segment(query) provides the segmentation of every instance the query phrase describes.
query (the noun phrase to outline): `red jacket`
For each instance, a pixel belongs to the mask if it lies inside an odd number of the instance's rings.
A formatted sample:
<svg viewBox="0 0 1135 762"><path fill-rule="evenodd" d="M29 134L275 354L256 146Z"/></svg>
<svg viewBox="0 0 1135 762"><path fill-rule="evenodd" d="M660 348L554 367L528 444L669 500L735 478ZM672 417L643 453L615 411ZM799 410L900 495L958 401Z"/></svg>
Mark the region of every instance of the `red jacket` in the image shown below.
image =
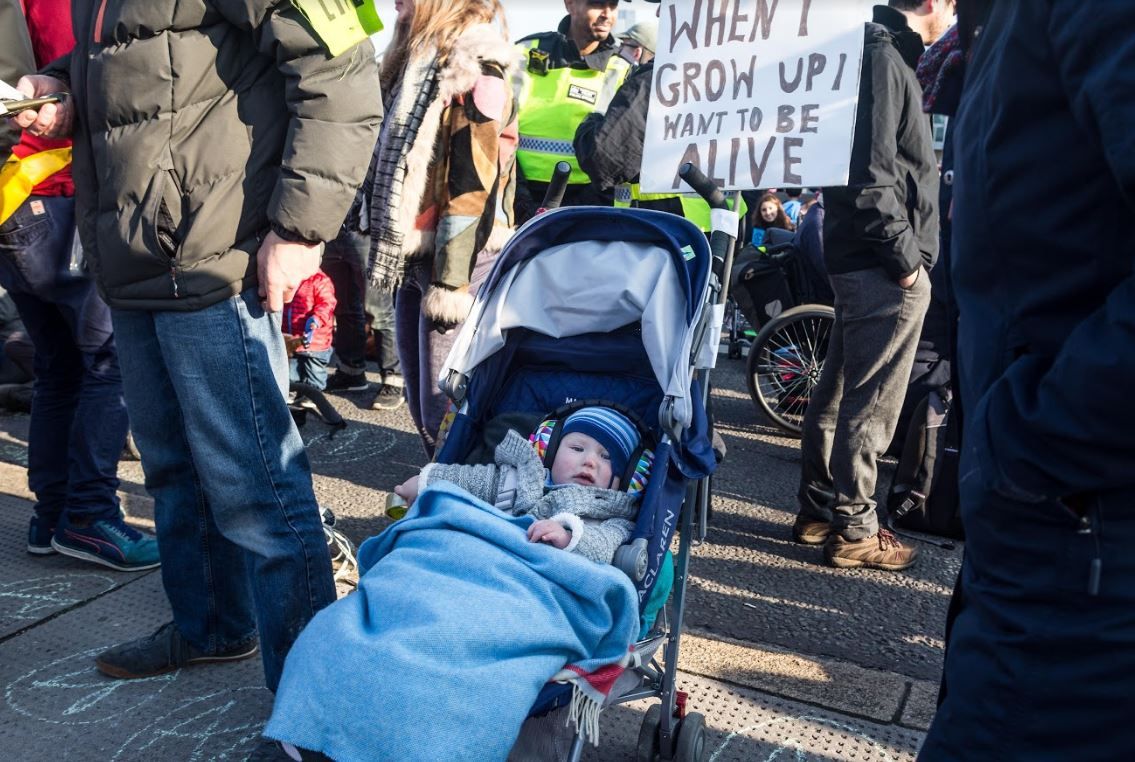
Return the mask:
<svg viewBox="0 0 1135 762"><path fill-rule="evenodd" d="M332 280L321 270L301 283L292 300L283 308L283 333L303 337L308 317L315 317L319 324L313 333L309 346L296 351L323 351L331 348L334 326L334 311L337 304Z"/></svg>
<svg viewBox="0 0 1135 762"><path fill-rule="evenodd" d="M41 67L70 52L74 45L71 18L71 0L21 0L37 65ZM13 148L13 153L22 158L45 150L68 147L72 142L68 139L52 139L33 136L25 131L22 135L20 143ZM50 196L74 196L74 189L70 167L62 170L35 187L33 195Z"/></svg>

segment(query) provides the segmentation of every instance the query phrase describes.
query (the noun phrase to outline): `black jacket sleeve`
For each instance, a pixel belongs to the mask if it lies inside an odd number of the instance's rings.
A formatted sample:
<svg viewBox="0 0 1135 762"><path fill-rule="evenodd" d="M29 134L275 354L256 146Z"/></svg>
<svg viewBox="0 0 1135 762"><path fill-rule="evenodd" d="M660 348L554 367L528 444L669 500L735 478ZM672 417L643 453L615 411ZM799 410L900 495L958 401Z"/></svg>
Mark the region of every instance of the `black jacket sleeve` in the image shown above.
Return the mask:
<svg viewBox="0 0 1135 762"><path fill-rule="evenodd" d="M648 64L635 70L615 95L605 114L591 113L578 127L574 139L574 150L580 166L599 187L608 189L620 184L635 181L640 174L648 108L651 92L653 65Z"/></svg>
<svg viewBox="0 0 1135 762"><path fill-rule="evenodd" d="M906 202L899 196L898 187L906 185L906 178L900 177L897 158L900 154L899 137L903 120L909 116L898 107L906 100L908 81L905 62L891 45L875 45L862 71L857 117L848 186L824 189L829 209L840 209L842 214L851 213L851 225L859 245L872 251L877 262L896 280L918 269L923 263L922 253L910 222Z"/></svg>

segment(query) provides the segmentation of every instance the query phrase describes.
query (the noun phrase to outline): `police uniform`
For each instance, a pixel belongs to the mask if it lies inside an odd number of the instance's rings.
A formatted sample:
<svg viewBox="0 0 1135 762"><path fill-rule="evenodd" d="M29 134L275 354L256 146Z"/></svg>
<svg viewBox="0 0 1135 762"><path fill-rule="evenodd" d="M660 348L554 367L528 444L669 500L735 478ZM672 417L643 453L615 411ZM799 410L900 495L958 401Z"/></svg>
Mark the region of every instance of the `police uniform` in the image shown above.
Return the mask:
<svg viewBox="0 0 1135 762"><path fill-rule="evenodd" d="M579 167L572 144L577 126L591 113L604 111L631 70L631 65L618 55L619 41L612 34L592 52L582 56L570 35L570 17L565 17L555 32L542 33L524 38L516 45L522 60L518 69L516 86L519 104L519 122L517 220L522 222L532 215L543 198L555 166L560 161L567 161L573 168L563 205L612 204L612 193L602 192L591 184L588 176Z"/></svg>

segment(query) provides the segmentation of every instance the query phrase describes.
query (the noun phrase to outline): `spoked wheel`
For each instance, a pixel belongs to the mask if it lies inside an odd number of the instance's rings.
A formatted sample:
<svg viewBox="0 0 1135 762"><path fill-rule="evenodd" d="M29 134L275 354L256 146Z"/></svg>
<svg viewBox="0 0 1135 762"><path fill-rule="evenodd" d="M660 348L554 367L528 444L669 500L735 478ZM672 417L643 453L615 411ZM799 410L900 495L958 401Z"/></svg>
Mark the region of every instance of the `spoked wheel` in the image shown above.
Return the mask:
<svg viewBox="0 0 1135 762"><path fill-rule="evenodd" d="M834 309L824 305L802 305L783 312L764 326L754 341L748 357L748 383L750 395L772 422L788 432L799 433L807 407L823 366L834 321Z"/></svg>

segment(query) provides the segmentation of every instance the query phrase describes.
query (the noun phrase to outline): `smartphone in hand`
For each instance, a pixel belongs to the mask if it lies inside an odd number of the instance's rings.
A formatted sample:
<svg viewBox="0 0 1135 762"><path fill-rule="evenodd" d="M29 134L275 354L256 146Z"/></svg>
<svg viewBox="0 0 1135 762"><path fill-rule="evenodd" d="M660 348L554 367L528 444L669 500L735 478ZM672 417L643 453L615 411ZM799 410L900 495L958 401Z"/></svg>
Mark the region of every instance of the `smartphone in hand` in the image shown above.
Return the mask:
<svg viewBox="0 0 1135 762"><path fill-rule="evenodd" d="M0 100L0 117L10 117L20 113L26 110L37 110L41 107L48 104L61 102L65 96L61 94L50 94L38 98L15 100Z"/></svg>

